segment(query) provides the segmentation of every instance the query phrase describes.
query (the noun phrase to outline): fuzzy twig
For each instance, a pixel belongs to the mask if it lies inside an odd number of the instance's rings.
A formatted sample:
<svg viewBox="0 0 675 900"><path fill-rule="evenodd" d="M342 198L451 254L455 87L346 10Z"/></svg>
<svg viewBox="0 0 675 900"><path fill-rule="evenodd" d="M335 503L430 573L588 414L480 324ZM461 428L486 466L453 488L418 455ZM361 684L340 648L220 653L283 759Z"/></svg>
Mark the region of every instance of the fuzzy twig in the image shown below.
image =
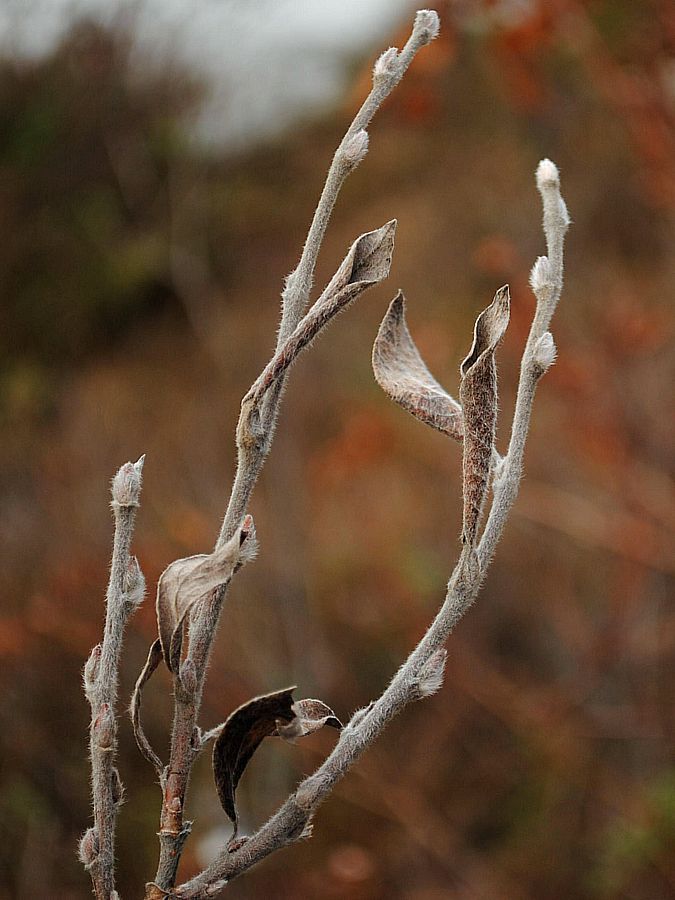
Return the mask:
<svg viewBox="0 0 675 900"><path fill-rule="evenodd" d="M346 180L366 155L368 148L368 134L366 130L376 112L402 78L418 51L436 37L440 28L437 13L422 9L417 13L411 34L403 49L390 48L381 55L374 66L372 89L349 127L335 153L311 223L299 263L293 272L288 276L282 296L282 312L277 341L277 352L297 327L310 296L316 264L327 226L341 188ZM237 471L230 499L219 537L219 543L229 539L246 511L251 493L269 448L283 382L279 381L268 402L263 425L267 440L261 441L261 450L254 457L239 450Z"/></svg>
<svg viewBox="0 0 675 900"><path fill-rule="evenodd" d="M537 169L537 184L543 199L548 258L540 258L533 269L531 281L538 304L524 353L511 442L507 456L500 463L490 515L477 550L467 534L465 514L464 547L449 582L445 600L433 623L381 696L366 709L358 711L344 729L332 753L314 773L305 779L276 813L252 836L235 848L225 846L206 870L170 893L159 893L158 897L170 896L184 900L204 900L217 894L232 880L275 851L310 835L312 817L336 784L382 732L389 721L411 702L434 693L441 685L446 653L444 645L452 630L474 601L516 496L535 385L554 360L555 348L547 329L562 289L563 239L570 220L560 193L557 168L545 159ZM485 348L475 361L478 366L483 354L493 349L505 328L507 289L501 289L490 308L477 320L474 348L462 365L462 375L466 378L477 353ZM467 488L467 460L465 455L465 493ZM475 476L469 471L469 481Z"/></svg>
<svg viewBox="0 0 675 900"><path fill-rule="evenodd" d="M90 873L97 900L113 900L118 897L114 885L114 840L116 812L122 800L123 789L117 770L114 765L117 747L117 726L115 716L117 696L119 663L125 626L132 613L144 599L145 583L137 559L129 554L136 511L139 501L144 456L136 464L127 463L119 469L112 483L112 506L115 522L111 569L106 598L106 617L102 642L94 647L84 669L84 690L91 707L90 748L92 779L93 826L87 830L80 841L79 854L81 860Z"/></svg>
<svg viewBox="0 0 675 900"><path fill-rule="evenodd" d="M539 163L536 173L536 183L542 198L543 210L543 225L548 255L537 258L531 272L530 281L536 300L535 313L521 361L520 375L509 446L506 456L497 465L494 477L492 507L478 549L479 562L486 569L492 557L510 511L516 498L523 469L524 450L536 388L539 380L555 360L556 348L548 328L560 297L563 285L563 254L564 238L570 222L566 205L561 195L558 169L551 160L545 159Z"/></svg>
<svg viewBox="0 0 675 900"><path fill-rule="evenodd" d="M301 322L311 291L316 263L330 217L342 185L366 155L368 148L367 128L377 110L401 79L418 51L437 36L439 21L436 12L423 10L417 13L411 35L401 52L392 47L381 55L374 67L372 89L350 126L336 151L296 269L288 276L282 296L282 309L275 358L282 354ZM189 679L175 673L175 700L170 759L163 781L163 800L160 821L160 857L155 882L146 887L146 898L160 897L174 885L181 851L191 826L183 817L185 797L192 765L201 747L197 721L208 661L226 589L222 587L214 591L192 616L184 665L189 667ZM237 468L230 498L216 545L219 549L236 533L246 513L251 494L270 448L285 378L285 365L280 365L256 412L255 429L251 428L251 404L243 403L237 433ZM304 334L297 336L302 341L314 335L310 324Z"/></svg>

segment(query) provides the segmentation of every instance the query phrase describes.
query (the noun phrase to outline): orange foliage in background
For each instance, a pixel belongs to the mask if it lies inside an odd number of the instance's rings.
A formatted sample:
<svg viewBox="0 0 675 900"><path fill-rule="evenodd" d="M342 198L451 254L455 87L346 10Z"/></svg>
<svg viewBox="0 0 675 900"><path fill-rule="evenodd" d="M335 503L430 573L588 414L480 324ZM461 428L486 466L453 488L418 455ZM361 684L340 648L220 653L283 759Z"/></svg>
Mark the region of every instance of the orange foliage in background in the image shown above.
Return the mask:
<svg viewBox="0 0 675 900"><path fill-rule="evenodd" d="M564 296L552 327L560 356L540 386L519 502L479 601L451 640L445 688L395 723L319 814L313 840L277 855L227 889L233 898L620 898L650 900L675 893L674 650L675 425L672 413L675 177L674 18L667 3L564 0L518 4L476 1L439 4L444 34L419 60L373 124L368 158L346 185L322 254L317 286L326 280L355 236L396 216L400 222L391 278L339 321L292 373L274 448L253 504L262 553L232 587L208 683L203 726L212 726L253 695L298 683L304 696L322 696L343 719L379 693L436 610L457 552L461 504L458 449L387 402L369 374L370 347L387 304L399 286L408 296L410 328L433 372L453 394L475 315L506 280L511 284L512 321L499 356L501 400L498 446L505 449L521 350L533 305L527 282L530 265L543 250L533 170L542 155L559 163L571 214ZM133 68L129 34L82 24L42 63L0 62L1 371L0 534L3 549L1 622L0 897L83 897L90 890L73 848L88 822L87 711L80 689L80 668L100 629L111 534L107 480L123 461L148 453L135 548L151 589L128 635L120 696L127 698L155 631L152 588L167 562L212 545L233 473L233 431L241 397L264 363L274 340L282 278L293 266L341 128L364 94L372 60L361 63L342 109L235 159L193 148L185 135L202 93L191 76ZM120 766L129 797L119 818L120 894L130 896L154 869L159 792L123 721ZM239 787L244 830L263 820L332 745L322 732L298 747L264 745ZM189 803L196 824L183 872L196 870L227 832L205 756L197 770ZM158 675L143 700L152 744L165 748L170 715L169 680Z"/></svg>

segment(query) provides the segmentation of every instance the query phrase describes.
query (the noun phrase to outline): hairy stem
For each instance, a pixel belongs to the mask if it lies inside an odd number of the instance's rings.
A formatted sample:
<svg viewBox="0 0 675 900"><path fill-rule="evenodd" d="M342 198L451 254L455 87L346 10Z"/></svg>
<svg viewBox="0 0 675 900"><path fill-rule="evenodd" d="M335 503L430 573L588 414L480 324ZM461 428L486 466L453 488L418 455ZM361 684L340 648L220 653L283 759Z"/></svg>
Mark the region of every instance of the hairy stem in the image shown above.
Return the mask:
<svg viewBox="0 0 675 900"><path fill-rule="evenodd" d="M436 12L423 10L417 13L411 35L401 52L391 48L380 57L374 68L372 89L350 126L336 151L311 223L298 266L288 277L282 296L282 309L277 344L278 351L299 324L310 295L316 263L330 217L342 185L366 154L368 144L366 129L378 108L399 82L418 51L437 35L439 26ZM194 667L194 690L183 700L176 686L170 761L167 769L160 820L160 856L154 885L147 888L145 897L163 896L152 891L168 889L175 885L176 872L189 824L185 823L183 815L185 796L196 751L197 721L209 657L226 591L223 587L216 590L191 619L186 658ZM248 439L244 408L237 430L237 467L233 487L216 546L220 546L232 537L246 513L251 494L270 448L285 378L281 376L267 393L262 406L255 440Z"/></svg>
<svg viewBox="0 0 675 900"><path fill-rule="evenodd" d="M114 844L116 812L122 797L122 786L114 765L117 748L117 726L115 716L117 697L119 664L125 626L131 614L143 599L145 584L137 562L129 553L140 491L143 457L136 464L128 463L121 467L113 481L112 490L115 524L111 568L106 598L106 617L102 642L93 649L84 671L84 690L91 707L90 740L89 744L91 764L93 818L94 824L83 837L80 844L80 858L90 873L97 900L109 900L116 897L114 886Z"/></svg>
<svg viewBox="0 0 675 900"><path fill-rule="evenodd" d="M544 226L551 263L536 262L531 279L537 305L528 342L524 351L511 440L507 456L498 463L498 473L490 515L477 551L466 543L450 579L444 603L426 633L380 697L365 710L357 712L345 728L334 750L316 772L305 779L271 819L240 847L231 853L225 845L210 866L196 877L177 888L171 895L186 900L204 900L215 895L230 881L270 854L308 835L312 817L335 785L383 731L388 722L409 703L428 694L440 685L438 655L451 632L475 599L517 494L523 456L536 384L554 360L555 348L547 329L562 289L563 241L569 220L559 189L557 169L545 159L537 170L537 182L544 204ZM424 691L424 674L431 667L432 689Z"/></svg>
<svg viewBox="0 0 675 900"><path fill-rule="evenodd" d="M532 270L530 281L537 302L534 316L522 358L516 402L508 451L503 460L497 465L493 488L494 496L490 512L478 549L480 563L485 569L491 559L511 508L516 498L523 469L524 451L536 388L539 380L555 359L555 346L551 335L547 331L561 294L563 285L563 254L564 238L570 222L566 206L561 194L558 169L549 159L540 161L536 174L537 186L542 197L543 211L543 224L548 256L538 258Z"/></svg>

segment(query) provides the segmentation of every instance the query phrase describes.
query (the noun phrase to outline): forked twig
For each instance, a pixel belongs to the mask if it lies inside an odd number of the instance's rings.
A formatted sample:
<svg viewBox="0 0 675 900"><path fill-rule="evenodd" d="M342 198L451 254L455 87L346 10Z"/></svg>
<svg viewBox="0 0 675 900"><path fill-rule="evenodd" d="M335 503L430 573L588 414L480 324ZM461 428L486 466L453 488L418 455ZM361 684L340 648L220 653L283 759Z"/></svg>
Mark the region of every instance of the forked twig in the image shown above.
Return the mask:
<svg viewBox="0 0 675 900"><path fill-rule="evenodd" d="M411 702L432 694L441 687L446 655L445 641L475 599L517 493L522 459L536 383L555 360L555 347L547 329L562 290L563 243L569 220L560 192L557 168L546 159L537 168L537 182L544 204L544 226L550 263L544 257L537 260L530 280L538 303L523 356L516 407L508 453L498 465L490 513L482 537L477 543L480 512L488 489L486 471L494 457L494 417L497 405L493 352L508 322L508 289L504 287L477 320L473 348L462 365L462 389L464 425L467 430L479 422L479 434L484 436L487 421L489 434L486 451L476 454L465 446L464 469L465 502L462 552L449 581L444 603L426 633L378 700L356 713L344 729L332 753L314 773L303 780L294 793L259 830L238 847L224 846L207 869L171 892L157 895L191 900L204 900L222 890L229 882L277 850L309 835L313 816L341 778L381 733L389 721ZM414 372L419 376L421 357L411 353L407 341L403 355L412 360ZM422 379L425 391L430 387L426 375ZM466 386L469 379L476 379L469 390Z"/></svg>
<svg viewBox="0 0 675 900"><path fill-rule="evenodd" d="M334 155L297 268L288 276L282 296L282 310L275 356L244 400L237 430L237 468L231 495L216 546L216 551L235 535L247 511L250 496L269 451L288 365L335 313L366 288L388 274L394 223L360 238L304 321L302 317L312 289L315 267L328 222L343 183L368 152L368 126L378 108L402 78L417 52L438 34L439 24L437 13L424 10L417 13L410 38L400 52L392 47L380 56L374 67L372 89L349 127ZM184 664L189 667L191 690L186 690L179 673L174 673L175 699L170 759L163 783L163 800L160 821L160 857L154 885L149 885L145 896L152 898L174 885L181 849L191 825L184 817L184 802L192 765L201 747L197 719L208 661L226 589L220 586L191 615ZM376 246L369 254L368 250L373 242Z"/></svg>

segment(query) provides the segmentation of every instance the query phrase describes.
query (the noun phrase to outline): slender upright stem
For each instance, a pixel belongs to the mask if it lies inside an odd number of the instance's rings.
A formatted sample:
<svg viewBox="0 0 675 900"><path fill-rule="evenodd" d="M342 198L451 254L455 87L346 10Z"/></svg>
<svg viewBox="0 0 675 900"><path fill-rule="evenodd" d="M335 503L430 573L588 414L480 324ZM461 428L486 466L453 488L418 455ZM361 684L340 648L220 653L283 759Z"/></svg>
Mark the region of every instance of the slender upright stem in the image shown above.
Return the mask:
<svg viewBox="0 0 675 900"><path fill-rule="evenodd" d="M106 617L102 642L93 649L84 670L84 688L91 707L90 742L93 818L95 823L84 835L80 844L80 858L90 872L97 900L110 900L117 896L114 886L114 844L116 812L122 797L122 786L114 764L117 750L117 728L115 716L117 697L119 663L125 626L131 614L143 599L145 584L137 562L129 553L140 491L143 457L136 464L126 463L115 476L112 487L112 505L115 523L111 568L106 598Z"/></svg>
<svg viewBox="0 0 675 900"><path fill-rule="evenodd" d="M536 181L543 203L543 225L548 255L537 259L531 273L530 282L537 301L535 312L521 362L520 375L509 446L506 456L497 466L494 482L494 500L478 550L480 564L484 569L489 564L509 513L517 495L523 469L524 451L536 388L539 380L554 361L556 350L551 334L547 331L561 294L563 285L563 254L564 238L570 222L566 206L560 192L560 182L557 167L547 158L539 163L536 174Z"/></svg>

